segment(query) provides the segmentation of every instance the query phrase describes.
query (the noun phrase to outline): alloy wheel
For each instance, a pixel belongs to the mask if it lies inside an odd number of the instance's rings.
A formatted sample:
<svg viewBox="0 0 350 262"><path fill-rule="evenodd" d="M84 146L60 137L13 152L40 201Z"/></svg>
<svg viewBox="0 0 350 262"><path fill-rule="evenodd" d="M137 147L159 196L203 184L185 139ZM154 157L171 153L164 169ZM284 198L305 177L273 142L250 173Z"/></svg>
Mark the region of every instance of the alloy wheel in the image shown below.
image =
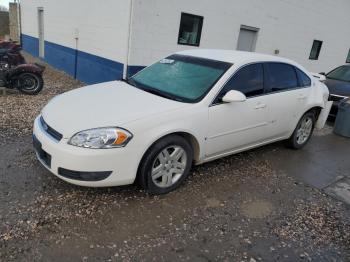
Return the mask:
<svg viewBox="0 0 350 262"><path fill-rule="evenodd" d="M311 117L307 116L301 121L298 131L297 129L296 140L299 145L300 145L304 144L309 138L312 132L313 125L313 121Z"/></svg>
<svg viewBox="0 0 350 262"><path fill-rule="evenodd" d="M157 156L153 162L151 174L152 180L156 186L163 188L167 188L173 185L181 178L185 171L187 164L187 156L186 152L182 147L175 145L169 146L161 151Z"/></svg>

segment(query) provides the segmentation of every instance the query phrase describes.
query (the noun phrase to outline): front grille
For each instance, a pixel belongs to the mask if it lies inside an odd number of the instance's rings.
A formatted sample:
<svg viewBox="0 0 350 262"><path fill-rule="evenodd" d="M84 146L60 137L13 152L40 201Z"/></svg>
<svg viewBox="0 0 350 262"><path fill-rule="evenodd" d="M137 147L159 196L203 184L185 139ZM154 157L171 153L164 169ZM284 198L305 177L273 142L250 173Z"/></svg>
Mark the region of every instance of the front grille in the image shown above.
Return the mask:
<svg viewBox="0 0 350 262"><path fill-rule="evenodd" d="M58 141L60 141L63 137L63 135L57 131L55 130L47 124L44 120L42 116L40 118L40 122L43 129L52 137Z"/></svg>

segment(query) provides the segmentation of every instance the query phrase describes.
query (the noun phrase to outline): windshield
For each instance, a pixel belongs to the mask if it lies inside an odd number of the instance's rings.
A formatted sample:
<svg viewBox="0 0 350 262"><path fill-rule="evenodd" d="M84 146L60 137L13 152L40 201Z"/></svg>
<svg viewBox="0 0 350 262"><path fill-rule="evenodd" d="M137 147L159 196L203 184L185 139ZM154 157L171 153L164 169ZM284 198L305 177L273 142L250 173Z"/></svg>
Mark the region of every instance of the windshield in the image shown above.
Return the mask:
<svg viewBox="0 0 350 262"><path fill-rule="evenodd" d="M335 69L329 73L327 74L327 78L333 79L337 80L350 82L350 66L342 66Z"/></svg>
<svg viewBox="0 0 350 262"><path fill-rule="evenodd" d="M232 64L218 61L199 58L195 57L179 55L172 55L144 69L129 79L129 83L141 89L167 98L184 102L198 102L208 93L213 86L228 69Z"/></svg>

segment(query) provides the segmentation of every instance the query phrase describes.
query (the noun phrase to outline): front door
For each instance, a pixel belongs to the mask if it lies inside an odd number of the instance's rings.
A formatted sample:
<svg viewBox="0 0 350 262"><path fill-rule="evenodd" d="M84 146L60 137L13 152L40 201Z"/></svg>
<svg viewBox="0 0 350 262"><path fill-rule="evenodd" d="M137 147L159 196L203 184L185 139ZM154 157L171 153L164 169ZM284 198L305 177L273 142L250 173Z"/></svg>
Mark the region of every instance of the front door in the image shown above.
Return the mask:
<svg viewBox="0 0 350 262"><path fill-rule="evenodd" d="M267 116L266 112L268 108L264 94L263 78L263 68L262 64L252 64L240 69L227 83L209 108L209 121L207 138L206 143L206 157L222 154L255 145L265 140L266 136ZM221 98L230 90L239 90L247 96L247 100L243 102L222 103Z"/></svg>

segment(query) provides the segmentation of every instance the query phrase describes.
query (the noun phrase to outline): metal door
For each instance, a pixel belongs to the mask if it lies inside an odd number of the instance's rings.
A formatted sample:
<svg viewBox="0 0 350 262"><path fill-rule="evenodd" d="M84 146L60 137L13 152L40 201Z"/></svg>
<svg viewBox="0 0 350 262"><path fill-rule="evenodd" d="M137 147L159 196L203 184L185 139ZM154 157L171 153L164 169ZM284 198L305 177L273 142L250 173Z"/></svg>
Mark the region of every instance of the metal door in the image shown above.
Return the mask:
<svg viewBox="0 0 350 262"><path fill-rule="evenodd" d="M237 50L245 51L249 51L251 52L255 51L255 47L256 43L258 29L256 28L241 27L238 40Z"/></svg>

